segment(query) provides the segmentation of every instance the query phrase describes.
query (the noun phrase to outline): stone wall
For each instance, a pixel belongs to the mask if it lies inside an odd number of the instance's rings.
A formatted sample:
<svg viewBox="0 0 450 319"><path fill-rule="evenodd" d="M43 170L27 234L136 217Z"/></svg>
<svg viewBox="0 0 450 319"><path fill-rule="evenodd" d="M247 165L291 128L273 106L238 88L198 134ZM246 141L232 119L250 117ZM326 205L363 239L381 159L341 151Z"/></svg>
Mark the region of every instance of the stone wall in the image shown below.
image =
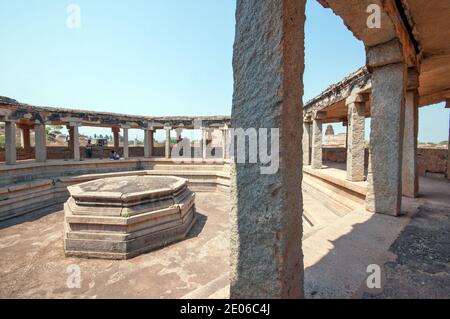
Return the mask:
<svg viewBox="0 0 450 319"><path fill-rule="evenodd" d="M448 150L445 148L422 148L418 147L418 159L419 175L424 176L428 173L434 173L445 174L447 169L448 157Z"/></svg>
<svg viewBox="0 0 450 319"><path fill-rule="evenodd" d="M445 174L447 168L448 156L448 150L445 148L424 148L418 147L418 167L420 176L424 176L428 173L432 173ZM323 161L335 162L340 163L345 163L347 155L345 148L339 148L323 147ZM366 149L366 163L367 165L368 153L368 149Z"/></svg>
<svg viewBox="0 0 450 319"><path fill-rule="evenodd" d="M71 158L69 148L62 146L48 146L47 149L47 159L52 160L58 159L62 159L62 160ZM111 145L103 148L103 153L100 149L96 148L93 149L93 158L108 158L112 149L114 149ZM144 146L139 146L135 147L129 146L129 155L131 158L136 157L144 157ZM154 146L153 152L153 156L158 157L165 157L165 148L164 144L159 144ZM201 147L192 147L192 151L193 157L198 158L202 158L202 151ZM17 148L17 160L23 160L27 159L23 148ZM0 162L5 162L5 152L3 148L0 148ZM85 147L80 147L80 152L81 158L86 158ZM35 158L35 154L34 147L32 147L30 157L31 159ZM217 150L217 156L220 157L222 156L222 151L220 147ZM119 154L122 155L123 153L123 148L119 146Z"/></svg>

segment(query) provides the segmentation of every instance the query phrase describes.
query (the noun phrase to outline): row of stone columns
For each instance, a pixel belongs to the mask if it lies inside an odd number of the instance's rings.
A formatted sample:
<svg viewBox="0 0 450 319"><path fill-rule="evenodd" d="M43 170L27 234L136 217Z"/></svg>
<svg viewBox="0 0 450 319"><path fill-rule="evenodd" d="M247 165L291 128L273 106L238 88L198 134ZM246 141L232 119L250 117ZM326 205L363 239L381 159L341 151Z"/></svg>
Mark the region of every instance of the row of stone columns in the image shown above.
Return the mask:
<svg viewBox="0 0 450 319"><path fill-rule="evenodd" d="M404 66L401 62L374 69L371 100L372 106L372 119L369 168L368 177L367 209L376 212L382 212L393 215L400 214L401 196L414 197L418 196L418 174L417 155L418 133L418 104L419 100L418 87L418 74L415 69L411 69L404 73ZM348 112L347 123L347 180L354 182L365 181L365 106L369 99L367 94L357 94L347 98L346 103ZM303 126L303 163L315 169L322 169L322 120L324 116L321 112L317 112L312 117L306 115ZM407 84L405 90L402 80Z"/></svg>
<svg viewBox="0 0 450 319"><path fill-rule="evenodd" d="M5 133L6 137L5 146L5 155L7 164L12 165L16 163L16 121L5 121ZM47 157L46 152L46 140L45 125L41 124L34 124L35 134L35 157L37 162L45 162ZM70 155L73 160L78 161L81 159L79 138L79 128L82 123L72 122L67 125L70 137L69 144ZM145 129L144 140L144 157L149 158L153 156L154 142L154 128ZM30 126L26 125L21 125L24 149L27 154L31 153L30 132ZM123 158L129 159L128 127L122 127L123 133ZM166 132L165 147L165 158L169 159L171 150L170 132L173 127L164 127ZM208 129L204 128L202 134L203 160L207 158L207 141L209 137ZM114 150L119 153L119 137L120 127L112 127L114 146ZM227 135L228 129L222 129L223 160L227 155ZM182 128L176 128L178 142L182 140L181 136Z"/></svg>
<svg viewBox="0 0 450 319"><path fill-rule="evenodd" d="M5 161L7 165L13 165L17 162L16 147L16 121L5 121ZM35 136L35 158L37 162L45 162L47 157L46 150L46 140L45 125L41 124L34 124ZM30 131L30 127L28 126L21 125L23 139L23 143L26 154L31 154Z"/></svg>

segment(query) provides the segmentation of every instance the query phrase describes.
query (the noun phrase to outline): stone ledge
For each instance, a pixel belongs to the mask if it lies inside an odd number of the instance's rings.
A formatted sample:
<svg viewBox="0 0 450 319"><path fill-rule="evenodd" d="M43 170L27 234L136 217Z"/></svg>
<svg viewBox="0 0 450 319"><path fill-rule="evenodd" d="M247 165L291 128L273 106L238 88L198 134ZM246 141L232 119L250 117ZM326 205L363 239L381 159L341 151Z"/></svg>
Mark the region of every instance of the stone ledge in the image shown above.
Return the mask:
<svg viewBox="0 0 450 319"><path fill-rule="evenodd" d="M303 166L304 173L317 177L328 182L339 186L343 188L348 189L365 197L367 192L367 182L352 182L345 179L345 172L338 169L330 168L325 167L321 169L313 169L309 166Z"/></svg>

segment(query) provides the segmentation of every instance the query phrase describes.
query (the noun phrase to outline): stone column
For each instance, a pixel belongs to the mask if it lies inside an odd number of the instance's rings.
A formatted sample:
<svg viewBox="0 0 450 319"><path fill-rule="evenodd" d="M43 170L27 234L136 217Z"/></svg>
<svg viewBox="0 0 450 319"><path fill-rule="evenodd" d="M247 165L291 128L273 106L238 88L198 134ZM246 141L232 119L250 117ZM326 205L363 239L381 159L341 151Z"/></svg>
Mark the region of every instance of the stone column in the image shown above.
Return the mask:
<svg viewBox="0 0 450 319"><path fill-rule="evenodd" d="M208 133L207 128L202 128L202 159L205 161L207 157L207 145Z"/></svg>
<svg viewBox="0 0 450 319"><path fill-rule="evenodd" d="M74 158L74 147L73 143L74 137L74 127L67 125L66 128L68 129L69 133L69 141L68 145L69 151L69 158Z"/></svg>
<svg viewBox="0 0 450 319"><path fill-rule="evenodd" d="M128 133L128 129L127 127L123 127L123 155L124 159L129 159L129 152Z"/></svg>
<svg viewBox="0 0 450 319"><path fill-rule="evenodd" d="M222 159L225 161L227 158L227 140L228 130L227 128L223 128L221 129L222 135Z"/></svg>
<svg viewBox="0 0 450 319"><path fill-rule="evenodd" d="M447 179L450 179L450 113L449 115L449 129L448 146L448 150L447 167ZM450 110L450 99L447 99L446 102L446 108L449 108Z"/></svg>
<svg viewBox="0 0 450 319"><path fill-rule="evenodd" d="M311 116L309 115L310 116L305 116L303 123L303 135L302 139L303 159L303 165L311 165L311 133L312 125Z"/></svg>
<svg viewBox="0 0 450 319"><path fill-rule="evenodd" d="M31 157L31 151L32 153L31 146L31 141L30 126L28 125L20 125L20 128L22 132L22 146L23 144L25 158L28 159Z"/></svg>
<svg viewBox="0 0 450 319"><path fill-rule="evenodd" d="M418 119L419 97L418 86L419 88L419 75L415 69L408 70L407 88L405 104L405 113L403 137L402 171L402 192L404 196L413 198L417 197L419 189L418 167L417 158L418 134Z"/></svg>
<svg viewBox="0 0 450 319"><path fill-rule="evenodd" d="M144 132L144 156L145 158L149 158L153 156L153 150L154 142L153 144L154 138L154 130L152 129L146 129Z"/></svg>
<svg viewBox="0 0 450 319"><path fill-rule="evenodd" d="M183 129L181 128L176 128L176 140L178 144L181 140L182 142L182 135L181 137Z"/></svg>
<svg viewBox="0 0 450 319"><path fill-rule="evenodd" d="M367 95L357 95L349 97L346 102L348 110L347 135L347 158L346 162L347 168L346 170L347 174L347 180L355 182L364 181L365 177L364 171L365 167L365 104L367 100Z"/></svg>
<svg viewBox="0 0 450 319"><path fill-rule="evenodd" d="M16 122L14 121L5 121L5 161L7 165L12 165L16 164L17 155L16 144Z"/></svg>
<svg viewBox="0 0 450 319"><path fill-rule="evenodd" d="M79 134L79 130L78 123L71 123L70 126L70 134L71 132L70 140L71 148L73 153L73 159L76 161L80 161L81 157L80 156L80 151Z"/></svg>
<svg viewBox="0 0 450 319"><path fill-rule="evenodd" d="M47 158L46 143L46 139L45 124L36 124L34 125L35 135L35 158L37 162L45 162Z"/></svg>
<svg viewBox="0 0 450 319"><path fill-rule="evenodd" d="M170 137L170 132L172 128L170 127L164 127L165 132L166 131L165 148L165 158L168 159L171 157L170 150L171 150Z"/></svg>
<svg viewBox="0 0 450 319"><path fill-rule="evenodd" d="M311 164L312 169L321 169L323 164L322 159L322 140L323 136L322 129L322 120L324 117L324 112L317 112L314 116L312 127L312 141Z"/></svg>
<svg viewBox="0 0 450 319"><path fill-rule="evenodd" d="M372 75L371 116L370 161L367 181L366 210L373 212L398 216L401 210L402 188L401 174L402 168L402 147L404 120L405 88L407 71L402 52L402 47L399 41L395 40L367 49L367 57L368 65Z"/></svg>
<svg viewBox="0 0 450 319"><path fill-rule="evenodd" d="M236 14L236 31L233 62L234 78L234 88L232 114L232 124L234 128L241 128L245 130L251 128L279 128L279 147L280 165L277 171L269 173L258 163L237 163L236 157L231 164L231 257L230 298L303 298L303 261L301 245L302 235L302 194L301 190L302 170L302 98L301 94L304 60L304 38L305 0L238 0Z"/></svg>
<svg viewBox="0 0 450 319"><path fill-rule="evenodd" d="M113 134L114 148L115 152L119 153L120 147L120 141L119 136L120 128L118 127L113 127L112 130Z"/></svg>

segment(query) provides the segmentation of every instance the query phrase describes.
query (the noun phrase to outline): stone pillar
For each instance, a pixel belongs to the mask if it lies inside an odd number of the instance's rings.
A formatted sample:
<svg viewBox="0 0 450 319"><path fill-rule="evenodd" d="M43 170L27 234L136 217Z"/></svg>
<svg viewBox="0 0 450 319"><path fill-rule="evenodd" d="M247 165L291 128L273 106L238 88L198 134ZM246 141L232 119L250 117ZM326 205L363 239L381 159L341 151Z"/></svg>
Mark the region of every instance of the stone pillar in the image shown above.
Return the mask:
<svg viewBox="0 0 450 319"><path fill-rule="evenodd" d="M323 136L322 129L322 118L324 117L324 113L320 112L317 112L314 117L312 127L312 141L311 164L312 169L321 169L323 164L322 159L322 140Z"/></svg>
<svg viewBox="0 0 450 319"><path fill-rule="evenodd" d="M36 124L34 125L35 135L35 158L37 162L45 162L47 158L46 143L46 136L45 125L43 124Z"/></svg>
<svg viewBox="0 0 450 319"><path fill-rule="evenodd" d="M450 179L450 113L449 115L449 129L448 146L448 150L447 167L447 179ZM449 108L450 110L450 99L447 99L446 102L446 108Z"/></svg>
<svg viewBox="0 0 450 319"><path fill-rule="evenodd" d="M347 180L355 182L364 181L365 177L364 171L365 167L365 104L367 100L367 95L357 95L349 97L346 101L346 103L348 110L347 135L347 158L346 162L347 168Z"/></svg>
<svg viewBox="0 0 450 319"><path fill-rule="evenodd" d="M72 148L73 159L76 161L80 161L81 157L80 156L80 152L79 133L79 128L77 123L71 123L70 126L70 134L71 132L70 140L71 150Z"/></svg>
<svg viewBox="0 0 450 319"><path fill-rule="evenodd" d="M405 113L403 137L402 173L402 192L404 196L414 198L418 196L419 186L417 155L418 137L418 120L419 98L419 94L418 90L419 84L419 75L415 69L410 69L408 72L407 89L405 103Z"/></svg>
<svg viewBox="0 0 450 319"><path fill-rule="evenodd" d="M22 132L22 145L24 149L24 154L26 159L29 159L31 156L31 151L32 153L31 146L31 139L30 126L28 125L20 125L20 128Z"/></svg>
<svg viewBox="0 0 450 319"><path fill-rule="evenodd" d="M205 160L206 160L207 156L207 148L208 130L206 128L202 128L202 159Z"/></svg>
<svg viewBox="0 0 450 319"><path fill-rule="evenodd" d="M181 140L182 142L182 135L181 137L183 129L181 128L176 128L176 140L178 144Z"/></svg>
<svg viewBox="0 0 450 319"><path fill-rule="evenodd" d="M123 155L124 159L128 159L129 157L128 132L128 128L124 127L123 130Z"/></svg>
<svg viewBox="0 0 450 319"><path fill-rule="evenodd" d="M170 153L171 148L170 139L170 133L172 128L170 127L164 127L165 132L166 131L165 148L165 158L168 159L169 159L171 154Z"/></svg>
<svg viewBox="0 0 450 319"><path fill-rule="evenodd" d="M228 130L227 128L223 128L221 129L222 137L222 158L224 161L226 160L228 155L227 154L227 147L228 149L227 140Z"/></svg>
<svg viewBox="0 0 450 319"><path fill-rule="evenodd" d="M120 141L119 136L120 128L118 127L113 127L112 129L113 135L114 149L116 153L119 153L120 147Z"/></svg>
<svg viewBox="0 0 450 319"><path fill-rule="evenodd" d="M370 161L367 182L366 209L372 212L398 216L401 210L402 188L401 174L402 168L402 148L404 121L404 111L407 67L404 62L401 43L396 39L387 43L367 49L367 59L372 79L371 112Z"/></svg>
<svg viewBox="0 0 450 319"><path fill-rule="evenodd" d="M12 165L16 164L17 155L16 144L16 122L14 121L5 121L5 161L7 165Z"/></svg>
<svg viewBox="0 0 450 319"><path fill-rule="evenodd" d="M74 127L69 125L68 124L67 128L69 131L69 146L68 144L69 152L69 156L70 158L74 158Z"/></svg>
<svg viewBox="0 0 450 319"><path fill-rule="evenodd" d="M301 245L302 237L302 194L301 190L302 172L302 97L301 93L304 61L304 38L305 0L238 0L236 14L236 31L233 62L234 78L234 88L232 114L232 127L246 129L252 128L279 128L279 147L280 165L275 173L267 174L259 163L237 163L237 156L231 164L231 255L230 294L231 298L303 298L303 261Z"/></svg>
<svg viewBox="0 0 450 319"><path fill-rule="evenodd" d="M146 129L144 132L144 156L145 158L149 158L153 156L153 150L154 142L153 144L154 138L154 130L152 129Z"/></svg>
<svg viewBox="0 0 450 319"><path fill-rule="evenodd" d="M302 147L303 151L303 165L311 165L311 133L312 125L311 116L307 116L304 118L303 127Z"/></svg>

